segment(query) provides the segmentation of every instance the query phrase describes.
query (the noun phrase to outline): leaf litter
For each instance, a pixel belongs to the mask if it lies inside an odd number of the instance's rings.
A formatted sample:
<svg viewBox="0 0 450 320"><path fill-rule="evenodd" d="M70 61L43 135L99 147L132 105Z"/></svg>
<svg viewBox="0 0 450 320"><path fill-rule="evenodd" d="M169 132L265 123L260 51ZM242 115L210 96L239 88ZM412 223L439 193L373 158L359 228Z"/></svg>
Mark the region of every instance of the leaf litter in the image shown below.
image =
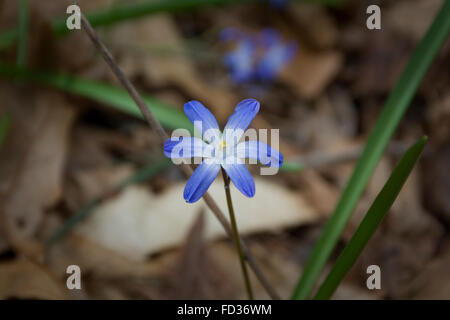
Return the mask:
<svg viewBox="0 0 450 320"><path fill-rule="evenodd" d="M236 102L255 93L262 104L261 113L254 123L254 128L280 128L280 149L287 159L314 159L313 165L299 172L281 172L275 179L256 178L256 199L250 201L233 192L240 229L257 261L283 298L288 297L323 224L331 212L354 164L354 156L328 164L330 155L343 155L363 144L387 94L441 1L401 0L393 4L380 0L384 16L382 33L370 34L363 28L363 5L355 2L338 10L305 3L292 3L287 11L276 12L263 6L248 5L226 8L211 8L185 13L155 15L100 29L101 36L117 57L127 74L142 92L154 96L181 109L184 102L194 98L211 107L223 125ZM92 101L9 80L1 80L1 115L5 110L11 114L12 125L0 153L1 230L0 235L0 298L85 299L245 298L245 292L233 247L203 204L186 205L181 197L183 185L179 171L172 169L161 172L150 179L111 195L64 238L50 248L43 246L48 237L81 207L155 159L160 147L145 125L138 120L113 111ZM443 49L421 87L394 140L404 144L425 133L431 138L423 161L410 178L388 216L336 294L335 299L359 299L408 298L437 299L448 298L448 267L449 177L448 91L448 64L450 51L448 44ZM234 85L221 62L223 50L216 37L220 29L228 26L253 31L269 26L298 41L299 54L274 83L254 92L251 87ZM82 32L56 39L49 32L49 19L65 14L66 3L47 1L33 7L32 42L28 55L32 67L67 72L104 82L114 83L113 77ZM386 152L341 240L342 245L347 241L390 172L397 156L396 152ZM83 290L69 296L65 289L66 269L69 264L78 264L82 271ZM366 266L379 263L383 271L383 290L369 293L365 288ZM5 0L1 22L2 30L16 26L16 0ZM211 190L221 207L225 208L222 182L218 179ZM85 10L109 6L111 1L79 1ZM253 281L257 298L268 298L257 281ZM5 58L14 61L15 52L13 47L5 52Z"/></svg>

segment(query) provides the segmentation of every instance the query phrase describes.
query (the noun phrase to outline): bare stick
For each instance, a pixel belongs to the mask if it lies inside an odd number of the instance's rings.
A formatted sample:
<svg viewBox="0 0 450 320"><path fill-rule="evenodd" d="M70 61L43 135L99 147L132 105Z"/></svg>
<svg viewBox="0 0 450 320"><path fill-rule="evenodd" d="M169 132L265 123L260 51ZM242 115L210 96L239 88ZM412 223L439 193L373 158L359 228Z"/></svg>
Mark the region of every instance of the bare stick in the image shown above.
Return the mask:
<svg viewBox="0 0 450 320"><path fill-rule="evenodd" d="M168 136L145 103L133 85L120 68L112 55L102 42L82 12L81 14L81 21L84 29L91 40L122 85L128 92L140 110L144 118L148 123L159 135L162 145L168 138ZM280 298L273 287L268 281L263 274L247 247L241 239L241 244L245 258L264 288L272 299L279 300ZM205 193L203 199L219 221L230 238L233 239L233 234L229 223L211 196L207 193ZM192 168L186 165L182 165L180 168L186 177L190 177L193 171ZM74 4L78 4L76 0Z"/></svg>

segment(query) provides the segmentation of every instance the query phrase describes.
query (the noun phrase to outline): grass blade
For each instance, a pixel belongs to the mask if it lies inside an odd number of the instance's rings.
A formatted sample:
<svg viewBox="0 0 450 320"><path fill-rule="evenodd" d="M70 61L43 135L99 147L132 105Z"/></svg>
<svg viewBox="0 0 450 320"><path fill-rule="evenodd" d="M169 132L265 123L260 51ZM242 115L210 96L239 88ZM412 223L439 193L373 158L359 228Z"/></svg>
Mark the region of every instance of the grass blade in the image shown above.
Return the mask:
<svg viewBox="0 0 450 320"><path fill-rule="evenodd" d="M18 38L17 61L17 66L24 67L26 63L27 55L28 30L29 10L29 0L19 0L19 17Z"/></svg>
<svg viewBox="0 0 450 320"><path fill-rule="evenodd" d="M298 172L306 168L306 167L303 163L296 161L291 161L293 162L288 161L284 161L280 169L287 172Z"/></svg>
<svg viewBox="0 0 450 320"><path fill-rule="evenodd" d="M450 31L450 0L446 0L428 31L415 50L404 71L390 95L371 133L361 156L358 161L351 177L341 197L335 210L325 226L323 231L306 265L302 276L293 294L292 299L307 299L325 264L336 244L364 189L387 145L410 103L424 75Z"/></svg>
<svg viewBox="0 0 450 320"><path fill-rule="evenodd" d="M18 37L19 31L18 33L18 29L13 29L4 32L0 34L0 50L3 50L8 48L13 45L16 41Z"/></svg>
<svg viewBox="0 0 450 320"><path fill-rule="evenodd" d="M332 269L314 297L321 300L330 298L353 265L391 207L419 158L426 144L427 138L423 137L410 148L401 159L393 171L390 177L376 198L353 236L338 258Z"/></svg>
<svg viewBox="0 0 450 320"><path fill-rule="evenodd" d="M142 117L139 111L135 106L133 101L125 90L103 83L67 75L23 69L0 63L0 76L7 76L28 81L34 82L38 84L54 87L67 92L89 98L102 103L113 107L121 111L140 118ZM184 128L192 130L193 126L183 112L148 96L144 96L145 101L157 119L165 127L169 129Z"/></svg>

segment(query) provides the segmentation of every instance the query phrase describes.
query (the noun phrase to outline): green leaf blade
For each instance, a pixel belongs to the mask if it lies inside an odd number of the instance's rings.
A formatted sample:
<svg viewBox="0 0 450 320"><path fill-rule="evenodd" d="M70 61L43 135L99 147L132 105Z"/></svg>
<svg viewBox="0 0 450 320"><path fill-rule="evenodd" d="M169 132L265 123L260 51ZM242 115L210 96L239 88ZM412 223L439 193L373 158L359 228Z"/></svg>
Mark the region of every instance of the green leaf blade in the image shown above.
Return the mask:
<svg viewBox="0 0 450 320"><path fill-rule="evenodd" d="M31 82L56 88L66 92L79 95L96 101L138 118L142 118L142 116L133 100L124 89L100 82L62 74L18 68L13 66L0 63L0 76L4 76L22 79ZM156 118L165 128L172 129L183 128L193 132L193 126L183 112L167 104L161 102L149 96L143 95L143 99Z"/></svg>
<svg viewBox="0 0 450 320"><path fill-rule="evenodd" d="M374 233L391 207L419 158L426 144L427 138L423 137L410 148L401 159L393 171L390 177L372 204L360 225L347 245L342 252L325 280L314 297L314 299L322 300L330 298L351 268Z"/></svg>
<svg viewBox="0 0 450 320"><path fill-rule="evenodd" d="M292 297L294 299L307 299L338 240L359 199L388 143L410 103L425 73L448 35L450 28L450 0L446 0L429 29L410 59L407 66L390 95L369 137L362 154L357 163L350 179L331 217L327 223L304 269L303 274L298 283Z"/></svg>

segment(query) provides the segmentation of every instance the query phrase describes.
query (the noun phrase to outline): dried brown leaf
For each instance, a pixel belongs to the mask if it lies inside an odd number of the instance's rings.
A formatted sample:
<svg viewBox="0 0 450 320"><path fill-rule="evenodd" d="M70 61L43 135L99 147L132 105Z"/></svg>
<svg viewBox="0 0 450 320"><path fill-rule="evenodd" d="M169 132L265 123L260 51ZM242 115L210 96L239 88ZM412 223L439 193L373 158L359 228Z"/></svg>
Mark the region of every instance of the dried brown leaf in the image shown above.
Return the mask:
<svg viewBox="0 0 450 320"><path fill-rule="evenodd" d="M126 189L118 196L98 208L91 217L77 229L80 234L124 255L134 259L141 260L147 255L171 247L179 245L200 208L204 207L204 203L200 201L194 204L186 204L182 197L184 186L184 182L171 188L157 197L141 187L131 186ZM264 179L256 178L256 194L254 198L249 199L240 194L236 189L232 188L233 201L236 208L236 212L241 234L254 232L271 231L275 232L285 227L290 227L315 221L318 217L316 213L298 193L292 192L276 184L268 182ZM211 213L207 211L206 237L210 239L224 236L224 231ZM222 181L216 181L208 190L221 207L226 208L225 196Z"/></svg>

